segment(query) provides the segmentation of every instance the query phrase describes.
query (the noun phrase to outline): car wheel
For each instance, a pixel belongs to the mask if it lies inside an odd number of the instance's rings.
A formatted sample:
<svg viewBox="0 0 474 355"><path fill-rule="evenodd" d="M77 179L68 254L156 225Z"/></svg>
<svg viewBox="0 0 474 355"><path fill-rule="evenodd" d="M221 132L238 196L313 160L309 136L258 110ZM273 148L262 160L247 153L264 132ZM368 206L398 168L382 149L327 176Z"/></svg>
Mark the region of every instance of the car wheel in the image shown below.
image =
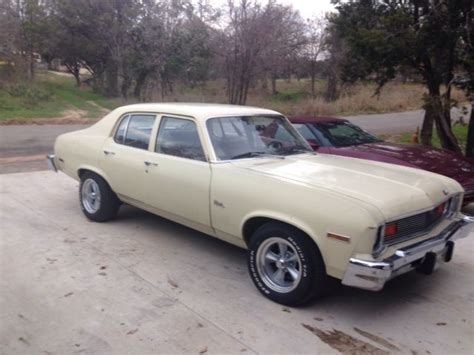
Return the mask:
<svg viewBox="0 0 474 355"><path fill-rule="evenodd" d="M96 174L88 172L82 175L79 190L79 196L81 208L86 217L97 222L104 222L112 219L116 217L120 205L120 201L105 180Z"/></svg>
<svg viewBox="0 0 474 355"><path fill-rule="evenodd" d="M285 224L276 222L269 222L258 229L251 238L248 250L248 266L250 275L255 285L264 296L278 303L290 306L301 305L322 295L326 282L326 273L324 263L318 247L306 234L295 228Z"/></svg>

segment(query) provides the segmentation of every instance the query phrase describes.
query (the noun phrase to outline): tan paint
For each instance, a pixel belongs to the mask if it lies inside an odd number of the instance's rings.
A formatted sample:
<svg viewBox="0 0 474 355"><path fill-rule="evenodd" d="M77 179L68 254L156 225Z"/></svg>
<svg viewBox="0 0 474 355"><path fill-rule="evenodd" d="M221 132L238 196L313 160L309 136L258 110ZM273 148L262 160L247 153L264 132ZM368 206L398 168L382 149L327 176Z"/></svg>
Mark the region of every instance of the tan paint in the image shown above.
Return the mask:
<svg viewBox="0 0 474 355"><path fill-rule="evenodd" d="M245 223L255 217L266 217L285 222L297 227L313 238L321 251L329 275L341 278L347 266L349 258L357 254L370 259L378 227L388 221L436 206L447 198L441 191L447 189L450 195L464 191L458 183L446 177L416 169L372 161L327 155L302 154L281 159L269 158L244 159L228 162L218 162L211 146L205 123L210 117L238 115L279 114L273 111L249 107L200 104L142 104L119 107L90 128L62 135L57 140L55 146L56 162L60 170L78 180L78 169L89 167L104 177L124 201L244 248L243 231ZM195 120L208 162L201 162L154 153L155 139L162 113ZM151 113L157 115L148 151L116 144L112 138L118 119L126 113ZM328 233L350 237L350 244L326 237ZM431 232L417 239L427 239L451 222L445 221ZM144 160L152 161L158 165L145 168ZM115 151L113 156L105 156L103 150ZM391 246L380 258L394 252ZM57 162L60 157L64 163Z"/></svg>

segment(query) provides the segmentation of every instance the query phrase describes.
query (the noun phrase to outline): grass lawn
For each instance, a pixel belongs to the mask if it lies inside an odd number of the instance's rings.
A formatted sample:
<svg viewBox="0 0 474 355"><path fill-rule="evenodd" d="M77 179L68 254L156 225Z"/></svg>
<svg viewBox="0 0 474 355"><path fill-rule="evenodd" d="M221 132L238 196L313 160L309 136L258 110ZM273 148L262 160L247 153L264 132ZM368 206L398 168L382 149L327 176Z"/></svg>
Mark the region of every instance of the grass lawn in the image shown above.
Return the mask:
<svg viewBox="0 0 474 355"><path fill-rule="evenodd" d="M266 87L261 83L255 83L249 90L247 105L269 108L281 112L287 116L306 115L334 116L370 113L397 112L420 109L423 103L423 95L427 92L422 84L393 82L387 84L379 96L373 96L377 85L371 81L342 86L340 96L335 102L325 102L324 97L327 81L317 79L315 99L311 95L311 85L308 79L298 80L294 78L290 80L277 79L277 93L272 94L269 83ZM130 102L119 99L110 99L93 92L91 88L86 86L78 89L72 76L38 70L37 77L33 83L0 83L0 124L9 121L10 123L29 122L40 123L41 119L49 119L42 122L71 123L86 120L93 120L104 116L105 111ZM172 92L163 97L159 91L150 92L150 100L156 102L194 102L227 103L226 81L221 79L209 81L205 84L192 86L176 82ZM461 102L465 99L464 94L458 90L453 90L453 98ZM403 140L410 139L408 134Z"/></svg>
<svg viewBox="0 0 474 355"><path fill-rule="evenodd" d="M0 88L0 121L4 121L12 119L23 119L46 118L60 117L68 114L77 117L93 118L98 118L104 115L104 111L112 109L120 105L120 101L116 99L110 99L97 94L88 88L78 88L72 78L68 76L64 76L40 70L34 83L21 83Z"/></svg>
<svg viewBox="0 0 474 355"><path fill-rule="evenodd" d="M468 125L463 125L457 124L453 126L453 132L457 139L463 152L465 151L466 143L467 141ZM407 144L411 143L413 133L405 133L398 135L381 135L382 139L397 143ZM435 128L433 134L432 143L434 147L441 148L440 140Z"/></svg>

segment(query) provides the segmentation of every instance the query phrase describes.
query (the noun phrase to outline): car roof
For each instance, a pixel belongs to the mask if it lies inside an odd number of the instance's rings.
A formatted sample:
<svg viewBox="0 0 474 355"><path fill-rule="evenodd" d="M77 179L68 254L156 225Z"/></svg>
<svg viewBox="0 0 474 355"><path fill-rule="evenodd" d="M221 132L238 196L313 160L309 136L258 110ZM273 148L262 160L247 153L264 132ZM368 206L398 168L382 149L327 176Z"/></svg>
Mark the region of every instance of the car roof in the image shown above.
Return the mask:
<svg viewBox="0 0 474 355"><path fill-rule="evenodd" d="M334 117L318 116L293 116L288 118L293 123L320 123L339 122L348 122L348 120Z"/></svg>
<svg viewBox="0 0 474 355"><path fill-rule="evenodd" d="M116 109L117 113L121 115L130 112L147 112L191 116L197 119L206 119L210 117L226 116L253 115L276 115L282 115L276 111L249 106L228 105L222 104L196 103L143 103L123 106Z"/></svg>

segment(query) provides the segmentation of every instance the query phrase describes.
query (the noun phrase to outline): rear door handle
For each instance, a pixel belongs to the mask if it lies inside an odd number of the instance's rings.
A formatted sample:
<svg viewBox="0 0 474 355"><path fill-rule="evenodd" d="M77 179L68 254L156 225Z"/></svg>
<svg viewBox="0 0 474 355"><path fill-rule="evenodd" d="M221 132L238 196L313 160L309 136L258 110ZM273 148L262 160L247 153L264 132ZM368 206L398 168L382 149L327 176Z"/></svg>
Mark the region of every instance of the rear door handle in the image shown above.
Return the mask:
<svg viewBox="0 0 474 355"><path fill-rule="evenodd" d="M149 161L145 161L144 163L147 167L152 166L159 166L157 165L159 164L155 163Z"/></svg>
<svg viewBox="0 0 474 355"><path fill-rule="evenodd" d="M114 154L116 153L111 151L105 150L103 151L105 155L116 155Z"/></svg>

